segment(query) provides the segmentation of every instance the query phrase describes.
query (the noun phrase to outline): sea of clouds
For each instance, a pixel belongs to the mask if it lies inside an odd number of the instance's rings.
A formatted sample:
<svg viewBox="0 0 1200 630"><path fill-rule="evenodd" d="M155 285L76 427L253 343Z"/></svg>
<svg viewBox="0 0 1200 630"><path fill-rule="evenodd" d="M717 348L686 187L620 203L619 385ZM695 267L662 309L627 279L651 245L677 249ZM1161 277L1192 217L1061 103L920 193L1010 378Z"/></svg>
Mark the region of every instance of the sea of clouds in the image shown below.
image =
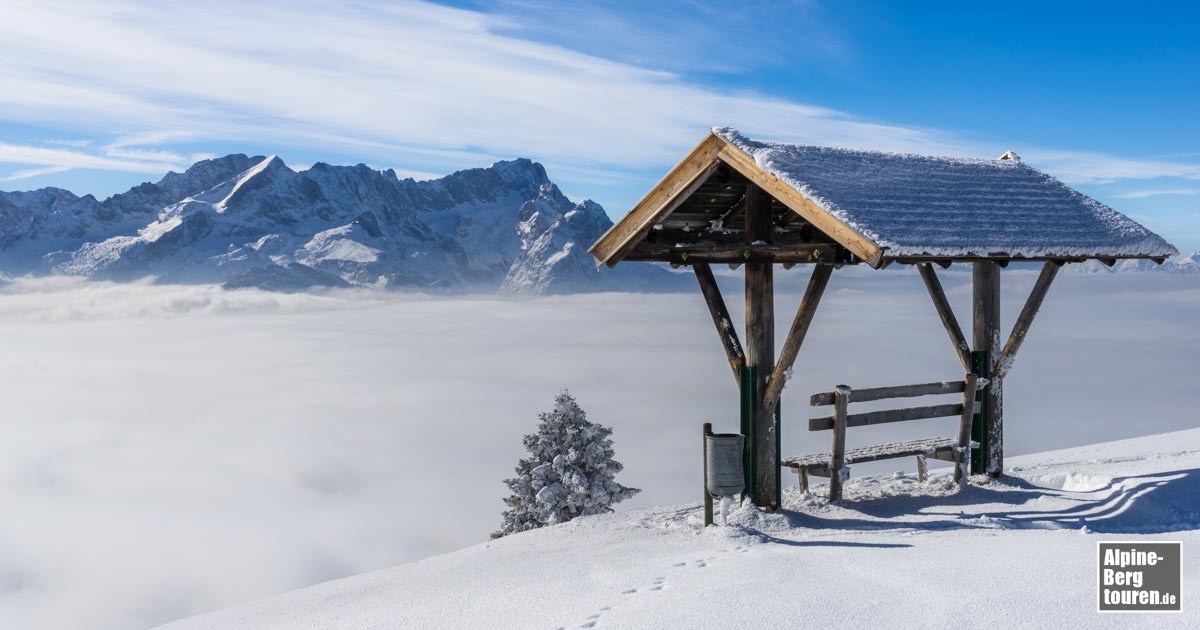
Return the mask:
<svg viewBox="0 0 1200 630"><path fill-rule="evenodd" d="M330 579L409 561L483 541L498 524L504 479L522 454L521 438L567 386L594 420L613 426L622 482L644 490L623 508L698 500L701 422L731 431L737 424L738 394L700 294L602 294L517 300L488 296L446 297L364 291L296 294L52 279L15 281L0 289L0 628L139 628ZM1088 276L1061 275L1006 382L1007 452L1018 454L1198 426L1200 286L1194 277L1141 274ZM784 453L826 450L828 434L806 432L807 395L843 382L857 387L960 378L949 342L914 272L836 271L784 398ZM952 433L953 418L852 430L849 445ZM804 286L804 273L778 273L778 339L782 339ZM1037 272L1005 271L1004 320L1010 326ZM946 272L947 290L969 335L969 273ZM725 277L726 299L740 322L741 286ZM895 460L853 474L913 468L912 462Z"/></svg>

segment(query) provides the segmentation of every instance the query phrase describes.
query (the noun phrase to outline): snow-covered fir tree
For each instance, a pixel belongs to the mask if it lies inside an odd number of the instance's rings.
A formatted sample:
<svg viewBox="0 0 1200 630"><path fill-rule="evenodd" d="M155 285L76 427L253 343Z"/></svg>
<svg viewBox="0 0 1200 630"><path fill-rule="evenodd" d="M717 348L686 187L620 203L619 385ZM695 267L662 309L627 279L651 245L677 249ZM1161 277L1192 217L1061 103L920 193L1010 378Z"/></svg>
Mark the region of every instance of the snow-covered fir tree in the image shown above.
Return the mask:
<svg viewBox="0 0 1200 630"><path fill-rule="evenodd" d="M614 459L610 428L588 421L585 413L566 390L557 396L554 410L540 414L537 432L524 437L524 444L529 453L527 458L519 460L516 470L517 476L504 482L514 493L504 500L509 509L503 511L501 529L493 534L493 538L570 520L579 516L611 512L614 504L631 497L641 491L618 484L614 478L624 467Z"/></svg>

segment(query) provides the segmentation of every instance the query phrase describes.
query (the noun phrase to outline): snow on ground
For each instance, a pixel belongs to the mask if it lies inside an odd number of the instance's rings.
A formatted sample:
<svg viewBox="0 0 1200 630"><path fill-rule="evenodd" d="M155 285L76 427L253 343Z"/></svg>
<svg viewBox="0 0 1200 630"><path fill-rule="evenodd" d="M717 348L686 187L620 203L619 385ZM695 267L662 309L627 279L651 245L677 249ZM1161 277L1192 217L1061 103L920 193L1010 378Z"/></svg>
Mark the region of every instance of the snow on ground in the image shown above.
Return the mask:
<svg viewBox="0 0 1200 630"><path fill-rule="evenodd" d="M364 291L287 295L197 287L122 285L49 279L0 286L0 400L0 507L0 629L143 628L309 585L433 556L484 541L498 525L505 479L523 452L520 439L566 385L593 419L613 427L616 455L627 467L617 480L644 490L622 509L679 504L696 498L700 423L712 420L720 430L736 426L738 396L699 292L670 295L595 295L512 300L492 296L443 298ZM1010 455L1197 427L1200 289L1194 276L1064 276L1056 282L1007 382L1005 404ZM783 401L784 451L794 455L828 448L828 435L803 431L807 394L841 383L866 386L958 378L959 368L918 276L911 273L842 270L834 275ZM852 430L849 446L953 433L953 418ZM779 273L779 339L803 290L804 273ZM1005 271L1004 315L1011 322L1037 272ZM948 272L943 277L961 319L969 322L969 274ZM1102 482L1064 474L1037 484L1080 492ZM856 485L868 474L915 469L910 460L854 468ZM712 534L711 547L686 562L717 556L719 548L750 547L755 536L732 543ZM648 575L646 584L621 584L646 596L658 576L679 585L686 571ZM555 622L577 625L612 600L582 614ZM739 285L726 286L727 302L737 310ZM920 579L940 585L938 571L921 571ZM982 529L969 536L1002 536L1002 529ZM899 511L924 505L905 497Z"/></svg>
<svg viewBox="0 0 1200 630"><path fill-rule="evenodd" d="M578 519L565 525L531 531L406 565L333 582L165 626L163 630L258 630L428 628L593 628L808 627L873 628L911 627L1088 628L1196 628L1200 614L1190 599L1200 595L1200 505L1200 429L1011 459L1013 476L958 491L945 473L922 484L908 474L851 480L840 505L794 491L785 496L785 511L767 515L750 506L734 511L727 526L704 529L698 503ZM1182 615L1102 615L1096 612L1097 540L1183 540Z"/></svg>

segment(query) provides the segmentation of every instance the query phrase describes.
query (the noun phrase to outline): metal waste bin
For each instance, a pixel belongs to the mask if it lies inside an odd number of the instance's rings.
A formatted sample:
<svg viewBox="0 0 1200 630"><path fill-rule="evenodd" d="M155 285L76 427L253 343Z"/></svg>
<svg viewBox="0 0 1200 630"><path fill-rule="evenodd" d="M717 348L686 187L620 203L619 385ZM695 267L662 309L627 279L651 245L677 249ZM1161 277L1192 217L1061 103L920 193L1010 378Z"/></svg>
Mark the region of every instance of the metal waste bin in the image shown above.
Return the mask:
<svg viewBox="0 0 1200 630"><path fill-rule="evenodd" d="M721 497L740 494L745 488L743 465L744 436L740 434L727 434L709 434L705 436L706 444L706 487L710 495Z"/></svg>

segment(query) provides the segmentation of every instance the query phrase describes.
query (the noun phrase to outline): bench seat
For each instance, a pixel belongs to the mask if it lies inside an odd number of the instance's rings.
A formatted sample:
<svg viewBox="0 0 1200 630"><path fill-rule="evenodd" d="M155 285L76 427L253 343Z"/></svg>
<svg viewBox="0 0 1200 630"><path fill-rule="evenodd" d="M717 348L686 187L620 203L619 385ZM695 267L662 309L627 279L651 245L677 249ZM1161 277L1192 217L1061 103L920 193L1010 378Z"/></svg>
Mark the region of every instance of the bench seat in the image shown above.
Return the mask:
<svg viewBox="0 0 1200 630"><path fill-rule="evenodd" d="M846 450L845 464L850 464L921 455L933 455L944 452L952 452L958 447L956 440L949 438L931 437L857 448ZM803 455L785 460L782 465L793 468L828 468L832 459L832 453Z"/></svg>

